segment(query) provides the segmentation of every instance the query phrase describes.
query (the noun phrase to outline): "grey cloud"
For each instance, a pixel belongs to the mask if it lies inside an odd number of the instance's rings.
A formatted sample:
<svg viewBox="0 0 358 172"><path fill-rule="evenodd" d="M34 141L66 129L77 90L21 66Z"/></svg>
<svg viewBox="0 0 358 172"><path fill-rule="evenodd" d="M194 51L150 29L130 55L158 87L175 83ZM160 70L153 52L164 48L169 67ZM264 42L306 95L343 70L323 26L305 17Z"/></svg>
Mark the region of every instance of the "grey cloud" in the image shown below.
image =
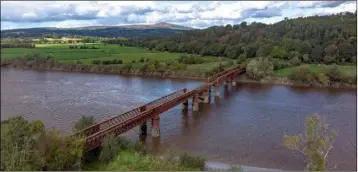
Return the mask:
<svg viewBox="0 0 358 172"><path fill-rule="evenodd" d="M321 6L319 7L328 8L333 8L338 6L347 2L350 2L348 1L331 1L327 2L324 2L317 4Z"/></svg>
<svg viewBox="0 0 358 172"><path fill-rule="evenodd" d="M277 16L281 16L282 14L282 10L279 8L267 8L263 9L250 9L242 11L241 14L243 17L244 18L268 18Z"/></svg>
<svg viewBox="0 0 358 172"><path fill-rule="evenodd" d="M356 2L354 1L349 1L344 0L340 1L325 1L313 3L311 6L301 7L300 7L301 9L312 8L333 8L345 3L350 2Z"/></svg>

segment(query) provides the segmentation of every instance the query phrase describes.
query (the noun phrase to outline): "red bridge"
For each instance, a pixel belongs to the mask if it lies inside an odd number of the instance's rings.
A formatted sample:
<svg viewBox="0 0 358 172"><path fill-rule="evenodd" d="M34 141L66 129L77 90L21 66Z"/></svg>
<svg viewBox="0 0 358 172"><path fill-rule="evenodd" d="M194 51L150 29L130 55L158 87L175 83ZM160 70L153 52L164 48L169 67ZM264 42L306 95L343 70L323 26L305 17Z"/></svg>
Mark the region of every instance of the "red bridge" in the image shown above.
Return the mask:
<svg viewBox="0 0 358 172"><path fill-rule="evenodd" d="M105 136L110 134L119 135L135 127L140 125L142 134L146 134L147 129L146 124L148 120L152 121L152 137L158 137L160 133L159 130L159 119L160 114L174 107L179 104L182 104L183 109L188 109L188 101L191 97L193 99L192 108L193 111L199 111L199 102L205 103L209 103L209 99L211 90L211 86L215 88L215 96L219 96L218 86L223 83L227 84L228 82L232 82L232 86L236 86L235 77L245 71L243 67L239 66L222 72L208 78L205 84L195 89L190 90L186 88L180 90L155 100L146 104L141 105L129 111L102 121L88 127L74 134L73 136L84 136L86 139L85 150L89 151L97 147L101 147L102 141Z"/></svg>

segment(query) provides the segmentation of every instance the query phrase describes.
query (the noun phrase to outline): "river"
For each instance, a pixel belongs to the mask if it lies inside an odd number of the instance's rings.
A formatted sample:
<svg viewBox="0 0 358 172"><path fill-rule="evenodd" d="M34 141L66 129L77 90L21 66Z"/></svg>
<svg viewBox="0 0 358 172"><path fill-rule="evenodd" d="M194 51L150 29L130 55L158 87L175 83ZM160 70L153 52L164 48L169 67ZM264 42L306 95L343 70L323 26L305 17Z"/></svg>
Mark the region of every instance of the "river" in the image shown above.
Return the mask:
<svg viewBox="0 0 358 172"><path fill-rule="evenodd" d="M146 139L148 146L151 146L154 154L160 154L169 149L177 149L206 157L206 160L260 167L293 170L303 170L304 164L302 156L295 152L285 148L282 143L282 138L284 134L292 135L304 132L305 118L313 113L317 113L324 117L326 123L330 124L338 133L337 138L333 145L334 147L329 155L329 165L331 170L356 170L356 131L357 119L355 90L311 88L258 84L238 84L235 88L222 86L220 92L220 98L211 97L211 103L200 105L200 112L182 112L181 107L177 106L161 115L160 125L161 137L156 139L150 137ZM189 80L155 78L81 73L45 72L17 69L1 68L1 120L17 115L21 115L30 120L43 120L47 128L55 128L68 133L76 121L83 115L93 115L97 120L110 115L114 115L185 87L192 88L199 86L202 82ZM137 138L136 129L127 133L128 137Z"/></svg>

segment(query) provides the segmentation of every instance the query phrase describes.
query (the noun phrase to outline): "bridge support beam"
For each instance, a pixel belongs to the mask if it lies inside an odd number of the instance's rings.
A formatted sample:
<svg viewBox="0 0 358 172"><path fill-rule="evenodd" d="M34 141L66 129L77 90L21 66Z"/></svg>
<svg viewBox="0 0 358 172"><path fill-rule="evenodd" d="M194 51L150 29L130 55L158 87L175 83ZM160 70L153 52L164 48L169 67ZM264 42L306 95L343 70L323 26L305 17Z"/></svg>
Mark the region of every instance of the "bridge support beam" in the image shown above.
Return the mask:
<svg viewBox="0 0 358 172"><path fill-rule="evenodd" d="M147 124L145 121L144 123L140 125L140 135L142 136L146 136L147 134Z"/></svg>
<svg viewBox="0 0 358 172"><path fill-rule="evenodd" d="M159 137L160 135L160 126L159 128L160 117L158 116L156 116L152 118L152 137Z"/></svg>
<svg viewBox="0 0 358 172"><path fill-rule="evenodd" d="M200 100L198 95L195 95L193 98L193 103L192 107L193 111L199 111L199 100Z"/></svg>

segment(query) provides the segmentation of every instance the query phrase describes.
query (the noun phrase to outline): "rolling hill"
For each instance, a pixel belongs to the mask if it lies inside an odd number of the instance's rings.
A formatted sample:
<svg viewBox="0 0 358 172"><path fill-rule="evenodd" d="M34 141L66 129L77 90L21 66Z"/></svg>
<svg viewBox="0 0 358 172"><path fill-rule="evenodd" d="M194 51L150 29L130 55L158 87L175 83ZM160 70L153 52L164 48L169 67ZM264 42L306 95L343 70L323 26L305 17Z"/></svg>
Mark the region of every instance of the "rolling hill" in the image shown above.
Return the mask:
<svg viewBox="0 0 358 172"><path fill-rule="evenodd" d="M39 28L13 29L9 30L1 30L1 38L12 38L35 37L40 37L46 35L54 35L62 37L75 36L88 36L111 37L135 37L158 36L166 36L178 34L188 30L192 30L192 28L168 23L158 23L151 25L132 25L110 26L94 26L71 28L57 28L53 27Z"/></svg>

